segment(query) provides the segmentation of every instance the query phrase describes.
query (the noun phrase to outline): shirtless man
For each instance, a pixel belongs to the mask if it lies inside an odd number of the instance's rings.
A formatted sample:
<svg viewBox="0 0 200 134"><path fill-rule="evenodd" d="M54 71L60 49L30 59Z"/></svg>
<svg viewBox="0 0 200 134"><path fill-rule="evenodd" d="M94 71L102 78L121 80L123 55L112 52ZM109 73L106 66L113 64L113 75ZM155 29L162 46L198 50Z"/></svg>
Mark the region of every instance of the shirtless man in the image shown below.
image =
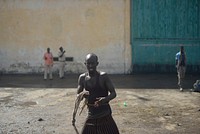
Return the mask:
<svg viewBox="0 0 200 134"><path fill-rule="evenodd" d="M88 115L82 130L82 134L86 134L90 133L94 134L98 133L107 134L119 134L119 132L116 124L113 118L112 117L112 111L108 101L110 101L116 97L116 92L114 87L111 81L106 73L101 71L97 71L97 67L99 63L98 58L95 54L91 53L86 56L85 63L86 66L88 71L87 72L80 75L78 81L78 86L77 95L78 95L84 91L84 90L89 92L89 96L87 93L85 96L88 100L87 107L88 105Z"/></svg>

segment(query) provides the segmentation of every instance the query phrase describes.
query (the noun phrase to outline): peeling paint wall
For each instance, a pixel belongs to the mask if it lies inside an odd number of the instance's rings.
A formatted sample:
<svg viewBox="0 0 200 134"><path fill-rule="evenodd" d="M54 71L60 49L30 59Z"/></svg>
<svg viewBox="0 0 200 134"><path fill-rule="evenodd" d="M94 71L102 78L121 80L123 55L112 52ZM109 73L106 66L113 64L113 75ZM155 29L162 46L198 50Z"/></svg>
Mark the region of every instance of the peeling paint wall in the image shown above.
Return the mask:
<svg viewBox="0 0 200 134"><path fill-rule="evenodd" d="M130 0L61 0L57 1L53 0L43 0L39 1L27 0L0 0L0 71L3 73L43 73L43 55L46 51L46 47L50 47L53 54L56 58L60 45L66 50L66 56L75 58L73 62L68 62L66 66L65 71L69 73L81 73L85 71L84 60L86 54L91 52L96 53L99 57L100 63L98 68L109 73L130 73L131 59L130 36ZM54 72L58 71L56 61L54 67Z"/></svg>

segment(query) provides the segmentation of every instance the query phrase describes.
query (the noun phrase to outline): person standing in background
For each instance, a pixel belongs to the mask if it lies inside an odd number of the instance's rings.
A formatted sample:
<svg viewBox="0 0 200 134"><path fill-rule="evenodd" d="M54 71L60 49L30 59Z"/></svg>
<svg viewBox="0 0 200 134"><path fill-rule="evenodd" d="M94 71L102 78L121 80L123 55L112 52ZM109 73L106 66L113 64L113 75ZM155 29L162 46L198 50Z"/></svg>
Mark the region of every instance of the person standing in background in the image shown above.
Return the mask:
<svg viewBox="0 0 200 134"><path fill-rule="evenodd" d="M61 47L59 48L60 52L59 50L58 54L59 68L59 75L60 79L63 79L64 77L65 61L65 57L66 58L65 54L65 50L63 50L63 47Z"/></svg>
<svg viewBox="0 0 200 134"><path fill-rule="evenodd" d="M48 79L47 78L48 73L49 75L49 79L52 80L53 78L52 72L53 62L53 55L50 51L50 48L47 48L47 52L44 54L43 58L45 62L44 75L44 80Z"/></svg>
<svg viewBox="0 0 200 134"><path fill-rule="evenodd" d="M176 65L178 76L178 85L180 89L180 91L183 91L183 81L185 77L186 67L186 55L184 51L184 47L182 46L181 45L180 50L176 55L175 59Z"/></svg>

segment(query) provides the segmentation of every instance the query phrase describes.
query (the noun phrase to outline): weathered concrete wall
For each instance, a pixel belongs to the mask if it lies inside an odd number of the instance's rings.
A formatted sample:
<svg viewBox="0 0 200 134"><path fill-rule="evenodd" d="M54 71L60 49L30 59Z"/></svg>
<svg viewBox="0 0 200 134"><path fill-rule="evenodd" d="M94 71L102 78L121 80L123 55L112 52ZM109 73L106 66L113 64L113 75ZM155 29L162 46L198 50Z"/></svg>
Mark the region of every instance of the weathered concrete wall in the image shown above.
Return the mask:
<svg viewBox="0 0 200 134"><path fill-rule="evenodd" d="M130 38L130 1L128 0L61 0L57 1L53 0L43 0L39 1L27 0L8 0L10 1L0 0L0 71L3 73L39 73L43 72L43 55L46 51L46 47L50 47L54 56L57 56L59 47L62 46L66 51L66 57L74 57L74 61L67 63L66 72L79 73L85 71L84 60L86 54L92 52L96 53L99 57L100 61L99 69L111 73L129 73L131 64L131 51L129 42ZM54 72L57 72L57 65L55 61Z"/></svg>

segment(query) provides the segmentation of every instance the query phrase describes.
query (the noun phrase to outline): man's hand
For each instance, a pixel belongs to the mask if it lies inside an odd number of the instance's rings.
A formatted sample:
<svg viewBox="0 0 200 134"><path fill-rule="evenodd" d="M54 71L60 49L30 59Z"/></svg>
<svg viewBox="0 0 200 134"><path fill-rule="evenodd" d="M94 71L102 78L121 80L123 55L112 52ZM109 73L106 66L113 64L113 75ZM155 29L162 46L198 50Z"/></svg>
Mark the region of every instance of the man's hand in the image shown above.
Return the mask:
<svg viewBox="0 0 200 134"><path fill-rule="evenodd" d="M95 100L94 107L97 107L105 103L106 103L106 98L104 97L95 98L98 100L96 102Z"/></svg>
<svg viewBox="0 0 200 134"><path fill-rule="evenodd" d="M84 97L82 98L81 96L82 100L83 98L87 98L89 95L89 91L82 91L81 93L77 94L77 97L81 95Z"/></svg>
<svg viewBox="0 0 200 134"><path fill-rule="evenodd" d="M85 98L87 98L89 95L89 91L86 91L83 96Z"/></svg>

